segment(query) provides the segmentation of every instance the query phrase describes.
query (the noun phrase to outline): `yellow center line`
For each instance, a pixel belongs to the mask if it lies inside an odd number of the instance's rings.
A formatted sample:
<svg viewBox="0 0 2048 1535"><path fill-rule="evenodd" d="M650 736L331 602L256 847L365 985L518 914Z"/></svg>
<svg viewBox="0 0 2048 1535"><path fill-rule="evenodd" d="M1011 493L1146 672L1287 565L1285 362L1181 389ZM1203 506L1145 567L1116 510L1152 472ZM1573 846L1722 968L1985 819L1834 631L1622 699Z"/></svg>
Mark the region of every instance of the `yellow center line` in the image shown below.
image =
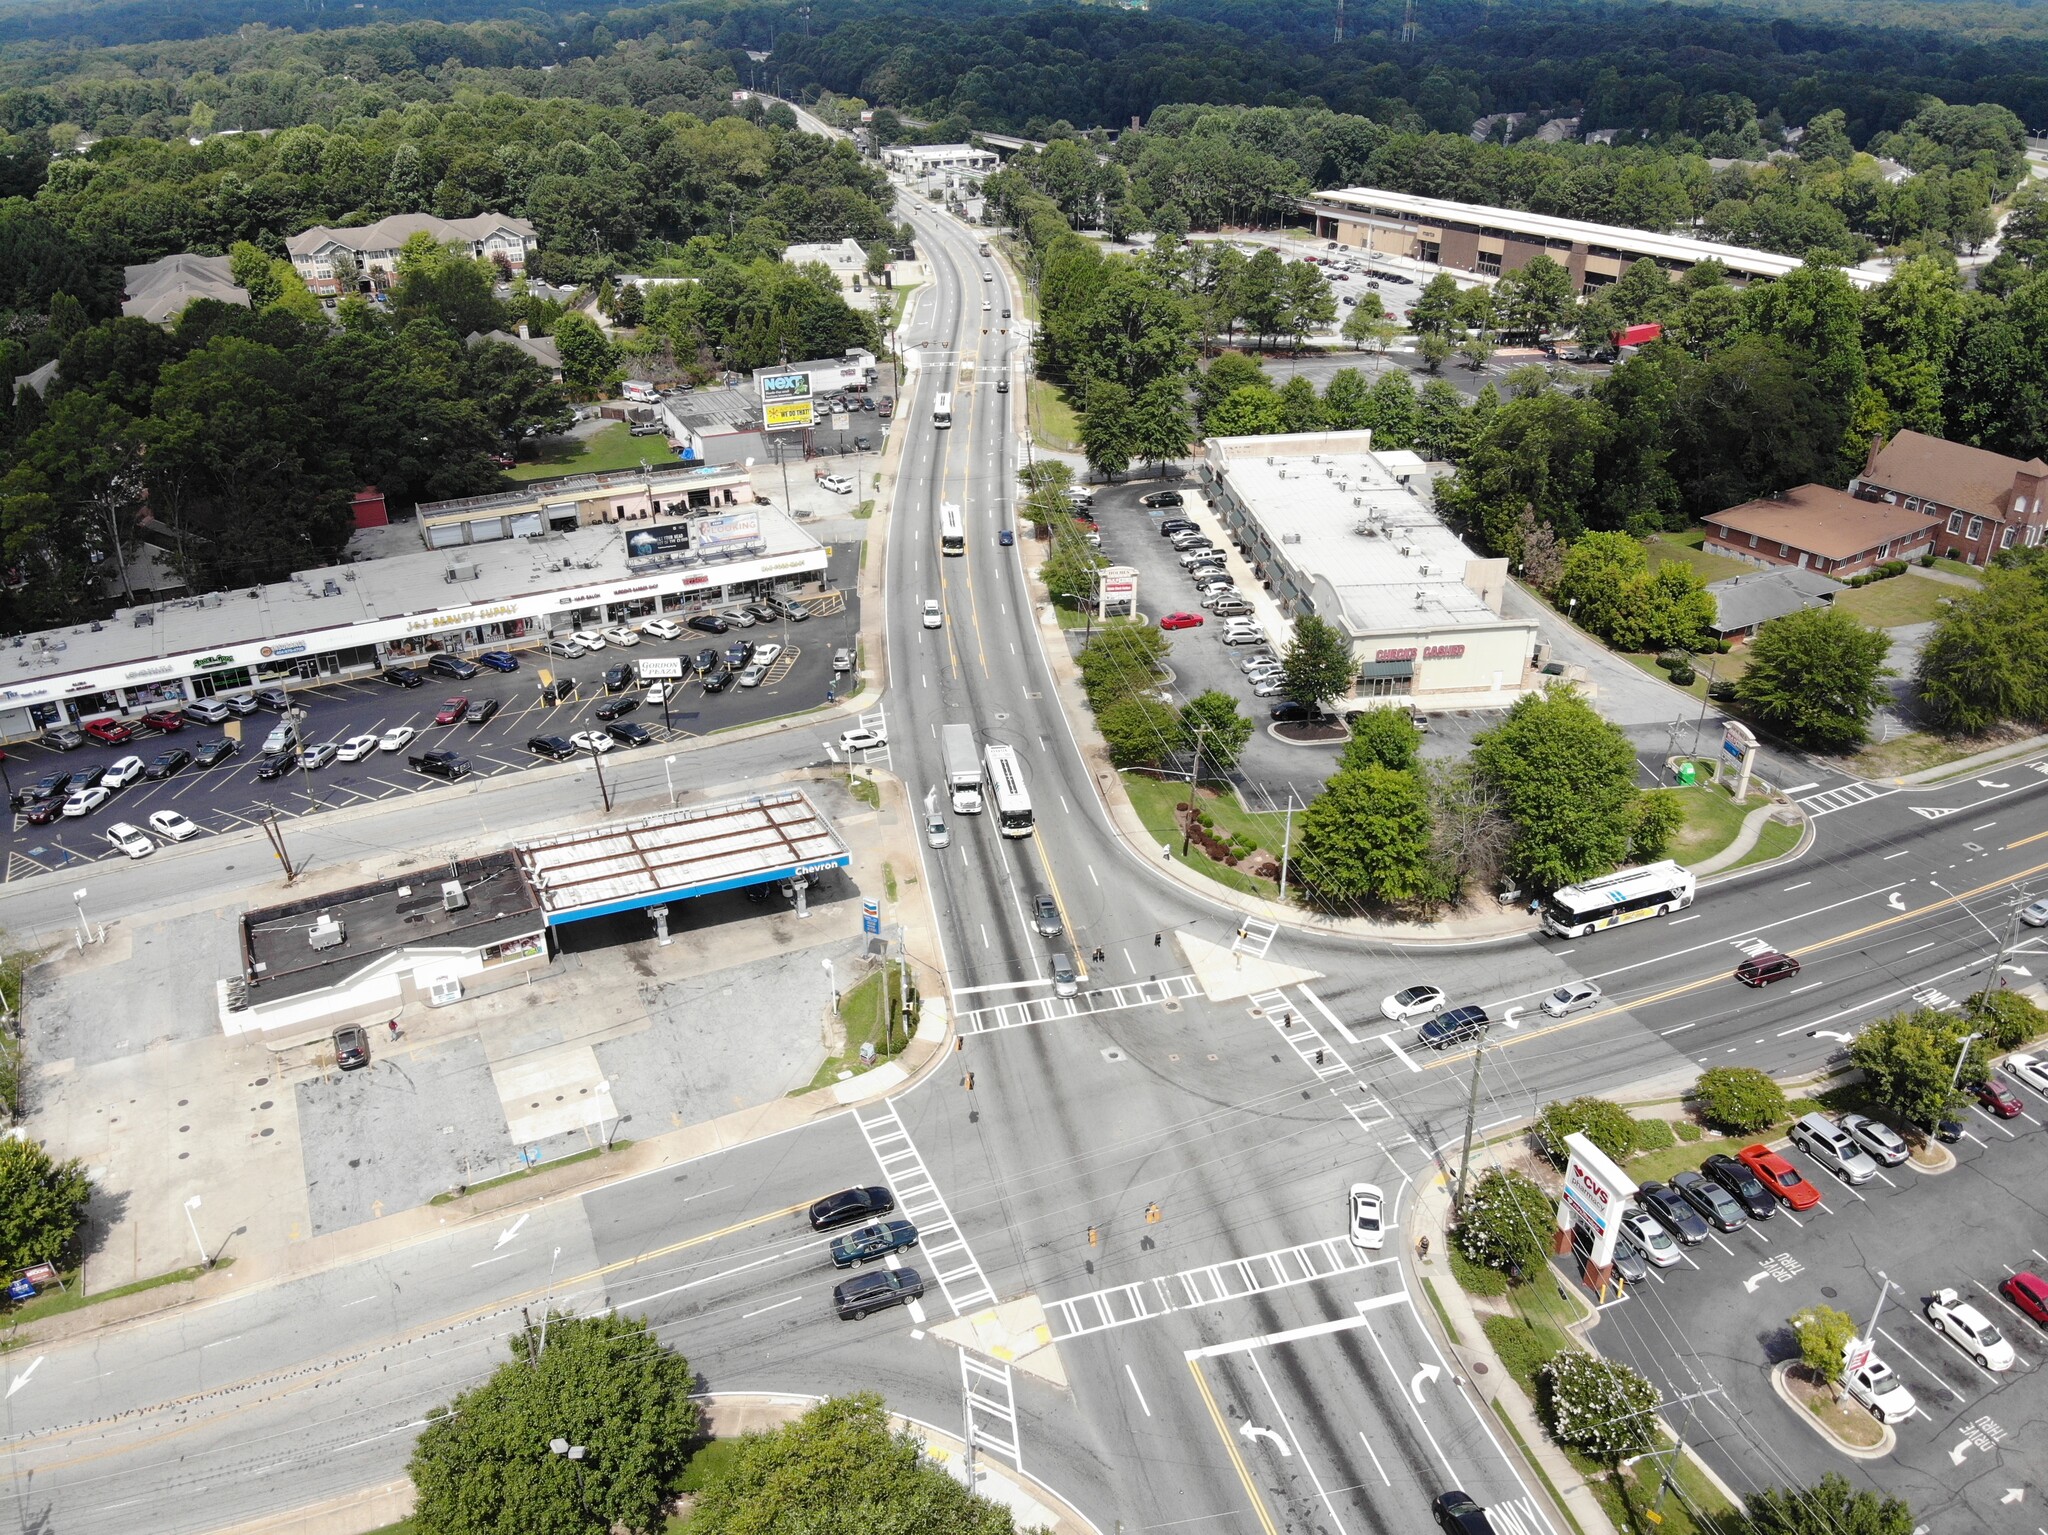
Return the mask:
<svg viewBox="0 0 2048 1535"><path fill-rule="evenodd" d="M1199 1360L1191 1357L1187 1363L1215 1428L1266 1535L1279 1535L1235 1442L1225 1423L1201 1370Z"/></svg>
<svg viewBox="0 0 2048 1535"><path fill-rule="evenodd" d="M2009 851L2048 837L2048 831L2043 831L2007 844L2002 847L2000 851Z"/></svg>
<svg viewBox="0 0 2048 1535"><path fill-rule="evenodd" d="M1915 909L1902 911L1866 925L1786 952L1796 958L1813 954L1991 892L2048 869L2046 862ZM1503 1047L1522 1043L1697 991L1729 978L1723 973L1692 980L1620 1006L1596 1010L1530 1031L1515 1033L1494 1043ZM1467 1051L1425 1063L1424 1070L1461 1062L1471 1052Z"/></svg>

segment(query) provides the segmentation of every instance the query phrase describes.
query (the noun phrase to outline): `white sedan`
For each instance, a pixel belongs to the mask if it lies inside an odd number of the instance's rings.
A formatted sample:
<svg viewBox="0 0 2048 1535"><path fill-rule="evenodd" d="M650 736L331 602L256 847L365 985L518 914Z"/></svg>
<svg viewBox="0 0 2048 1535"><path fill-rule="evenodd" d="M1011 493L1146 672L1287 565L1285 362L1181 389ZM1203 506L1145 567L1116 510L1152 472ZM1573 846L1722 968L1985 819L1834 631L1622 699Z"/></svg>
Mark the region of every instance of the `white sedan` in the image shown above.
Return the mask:
<svg viewBox="0 0 2048 1535"><path fill-rule="evenodd" d="M783 652L783 647L777 643L770 642L758 646L753 655L753 662L765 668L773 665Z"/></svg>
<svg viewBox="0 0 2048 1535"><path fill-rule="evenodd" d="M921 622L924 629L937 629L943 626L943 615L940 603L936 599L928 598L923 600Z"/></svg>
<svg viewBox="0 0 2048 1535"><path fill-rule="evenodd" d="M1383 1247L1385 1238L1384 1201L1381 1189L1375 1184L1362 1182L1351 1185L1349 1196L1349 1233L1352 1244L1360 1249L1377 1250Z"/></svg>
<svg viewBox="0 0 2048 1535"><path fill-rule="evenodd" d="M595 753L600 754L610 751L615 743L609 734L600 730L576 732L569 738L572 746L578 751L586 754Z"/></svg>
<svg viewBox="0 0 2048 1535"><path fill-rule="evenodd" d="M1405 989L1384 999L1381 1005L1382 1016L1397 1023L1412 1017L1441 1011L1447 996L1441 989L1431 985L1416 985Z"/></svg>
<svg viewBox="0 0 2048 1535"><path fill-rule="evenodd" d="M605 649L606 641L604 635L594 630L573 631L570 637L571 641L588 653Z"/></svg>
<svg viewBox="0 0 2048 1535"><path fill-rule="evenodd" d="M1935 1330L1955 1343L1984 1369L2000 1372L2012 1369L2016 1362L2015 1350L1988 1318L1951 1288L1942 1288L1925 1305L1925 1315Z"/></svg>
<svg viewBox="0 0 2048 1535"><path fill-rule="evenodd" d="M384 752L401 752L414 738L417 733L413 727L401 725L387 730L377 741L377 749Z"/></svg>
<svg viewBox="0 0 2048 1535"><path fill-rule="evenodd" d="M623 647L637 646L640 637L635 631L624 627L614 627L603 630L602 635L606 642L614 646Z"/></svg>
<svg viewBox="0 0 2048 1535"><path fill-rule="evenodd" d="M102 784L111 789L121 789L143 777L145 765L139 756L123 756L111 766L101 779Z"/></svg>
<svg viewBox="0 0 2048 1535"><path fill-rule="evenodd" d="M199 834L200 827L178 811L168 809L152 813L148 818L149 829L170 842L181 842Z"/></svg>
<svg viewBox="0 0 2048 1535"><path fill-rule="evenodd" d="M680 636L682 632L681 627L673 621L663 618L655 618L641 624L641 632L659 639L672 641Z"/></svg>
<svg viewBox="0 0 2048 1535"><path fill-rule="evenodd" d="M349 738L339 744L336 754L336 761L351 763L359 761L375 752L378 747L378 739L375 735L364 734Z"/></svg>
<svg viewBox="0 0 2048 1535"><path fill-rule="evenodd" d="M61 814L68 818L86 816L104 805L111 797L111 791L97 785L74 790L64 802Z"/></svg>
<svg viewBox="0 0 2048 1535"><path fill-rule="evenodd" d="M138 859L150 855L155 849L155 843L139 828L130 823L118 822L107 829L103 836L112 847L132 859Z"/></svg>
<svg viewBox="0 0 2048 1535"><path fill-rule="evenodd" d="M2020 1079L2035 1091L2048 1095L2048 1057L2028 1052L2013 1052L2006 1057L2003 1063L2003 1071Z"/></svg>

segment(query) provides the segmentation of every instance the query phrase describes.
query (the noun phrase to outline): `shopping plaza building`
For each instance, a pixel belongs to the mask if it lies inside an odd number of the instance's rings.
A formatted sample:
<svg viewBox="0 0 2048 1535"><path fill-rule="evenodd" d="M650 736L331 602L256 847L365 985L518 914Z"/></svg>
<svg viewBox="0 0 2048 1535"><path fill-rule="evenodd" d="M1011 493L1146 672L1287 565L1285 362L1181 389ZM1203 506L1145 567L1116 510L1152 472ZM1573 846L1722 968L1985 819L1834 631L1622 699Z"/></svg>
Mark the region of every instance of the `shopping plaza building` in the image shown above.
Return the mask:
<svg viewBox="0 0 2048 1535"><path fill-rule="evenodd" d="M399 551L294 574L289 580L120 609L109 619L0 641L0 739L18 740L54 726L140 713L256 686L288 686L369 674L392 662L538 645L551 634L706 608L767 595L813 595L823 589L828 551L780 508L760 503L745 469L668 467L529 483L507 493L417 507L415 524L377 530Z"/></svg>

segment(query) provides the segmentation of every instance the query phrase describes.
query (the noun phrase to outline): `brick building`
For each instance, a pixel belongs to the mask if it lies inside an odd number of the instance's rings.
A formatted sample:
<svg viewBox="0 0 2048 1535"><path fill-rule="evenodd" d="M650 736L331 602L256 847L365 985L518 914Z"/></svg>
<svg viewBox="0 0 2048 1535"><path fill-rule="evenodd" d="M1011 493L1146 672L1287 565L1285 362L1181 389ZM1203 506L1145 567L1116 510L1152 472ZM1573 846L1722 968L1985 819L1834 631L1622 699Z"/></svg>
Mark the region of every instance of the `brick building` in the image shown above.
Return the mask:
<svg viewBox="0 0 2048 1535"><path fill-rule="evenodd" d="M2039 546L2048 525L2048 466L2038 457L2025 462L1986 450L1902 429L1887 443L1873 442L1869 463L1849 489L1856 497L1900 506L1937 519L1936 553L1982 566L2001 549Z"/></svg>
<svg viewBox="0 0 2048 1535"><path fill-rule="evenodd" d="M1938 521L1934 516L1877 500L1865 500L1827 486L1808 485L1791 488L1776 497L1751 502L1705 517L1704 550L1764 568L1785 567L1809 569L1840 580L1893 560L1913 560L1931 551Z"/></svg>

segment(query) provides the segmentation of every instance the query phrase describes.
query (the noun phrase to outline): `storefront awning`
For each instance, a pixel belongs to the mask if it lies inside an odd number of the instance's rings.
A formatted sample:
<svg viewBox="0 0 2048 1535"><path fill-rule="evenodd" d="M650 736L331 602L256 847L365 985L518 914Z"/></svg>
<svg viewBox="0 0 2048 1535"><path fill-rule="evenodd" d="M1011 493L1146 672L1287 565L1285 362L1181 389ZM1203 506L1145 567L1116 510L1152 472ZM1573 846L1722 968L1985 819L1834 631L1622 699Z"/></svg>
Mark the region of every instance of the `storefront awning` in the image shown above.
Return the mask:
<svg viewBox="0 0 2048 1535"><path fill-rule="evenodd" d="M1362 678L1368 680L1380 678L1413 677L1414 671L1414 663L1408 660L1390 661L1365 663L1362 669Z"/></svg>

